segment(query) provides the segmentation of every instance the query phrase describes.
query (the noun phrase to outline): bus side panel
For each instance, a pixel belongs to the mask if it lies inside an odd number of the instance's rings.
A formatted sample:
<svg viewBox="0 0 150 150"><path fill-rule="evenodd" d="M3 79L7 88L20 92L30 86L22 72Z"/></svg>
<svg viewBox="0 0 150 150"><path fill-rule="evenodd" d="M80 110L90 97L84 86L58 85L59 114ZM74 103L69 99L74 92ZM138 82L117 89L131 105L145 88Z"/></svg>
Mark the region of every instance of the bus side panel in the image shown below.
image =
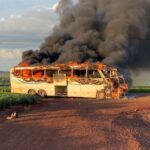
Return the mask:
<svg viewBox="0 0 150 150"><path fill-rule="evenodd" d="M100 90L104 89L104 85L103 84L99 85L90 85L86 84L88 85L81 85L81 97L87 97L92 98L96 98L96 92Z"/></svg>
<svg viewBox="0 0 150 150"><path fill-rule="evenodd" d="M68 84L68 97L81 97L81 93L80 84Z"/></svg>
<svg viewBox="0 0 150 150"><path fill-rule="evenodd" d="M54 85L52 84L40 82L28 82L21 80L17 78L12 75L11 76L11 92L14 93L18 93L27 94L30 89L32 89L36 91L37 93L39 89L45 90L48 96L55 96L55 94Z"/></svg>
<svg viewBox="0 0 150 150"><path fill-rule="evenodd" d="M47 96L55 96L55 91L54 84L44 83L36 83L32 86L33 85L27 85L28 89L34 89L36 92L37 94L39 90L45 90L47 94Z"/></svg>
<svg viewBox="0 0 150 150"><path fill-rule="evenodd" d="M80 84L68 84L68 97L79 97L92 98L96 98L96 95L97 91L103 90L104 89L106 85L105 84L95 85L94 84L92 85L84 84L86 85Z"/></svg>

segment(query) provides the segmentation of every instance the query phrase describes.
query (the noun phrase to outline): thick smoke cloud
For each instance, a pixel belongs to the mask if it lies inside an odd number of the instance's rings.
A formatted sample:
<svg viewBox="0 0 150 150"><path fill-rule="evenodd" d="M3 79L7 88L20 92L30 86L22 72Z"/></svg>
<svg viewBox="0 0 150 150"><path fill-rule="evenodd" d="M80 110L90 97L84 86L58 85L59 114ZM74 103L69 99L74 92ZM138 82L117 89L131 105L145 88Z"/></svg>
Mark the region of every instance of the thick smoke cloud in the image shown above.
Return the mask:
<svg viewBox="0 0 150 150"><path fill-rule="evenodd" d="M57 9L57 10L61 17L60 24L54 28L53 32L50 36L46 38L44 43L41 45L40 49L35 51L31 50L27 51L23 53L23 61L27 61L31 64L61 63L65 63L71 61L76 61L80 63L88 61L91 62L95 62L99 61L111 65L115 65L131 69L140 68L144 69L149 68L150 62L150 7L150 0L79 0L78 3L74 4L69 0L61 0Z"/></svg>

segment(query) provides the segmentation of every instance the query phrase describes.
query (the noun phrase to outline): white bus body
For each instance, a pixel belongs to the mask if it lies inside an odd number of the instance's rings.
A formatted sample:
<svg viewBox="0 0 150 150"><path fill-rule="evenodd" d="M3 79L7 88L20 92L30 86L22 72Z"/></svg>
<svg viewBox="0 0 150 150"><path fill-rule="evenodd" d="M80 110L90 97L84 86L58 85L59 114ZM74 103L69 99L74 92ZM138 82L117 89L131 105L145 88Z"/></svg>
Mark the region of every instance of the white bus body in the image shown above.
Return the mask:
<svg viewBox="0 0 150 150"><path fill-rule="evenodd" d="M76 66L62 68L64 67L50 66L31 66L27 67L16 67L12 68L10 72L11 80L11 93L34 94L32 95L37 94L44 97L45 96L57 96L74 97L95 98L105 98L105 91L107 88L107 91L112 89L107 81L107 78L105 74L101 69L95 68L84 67L84 68ZM39 74L40 72L40 76L36 76Z"/></svg>

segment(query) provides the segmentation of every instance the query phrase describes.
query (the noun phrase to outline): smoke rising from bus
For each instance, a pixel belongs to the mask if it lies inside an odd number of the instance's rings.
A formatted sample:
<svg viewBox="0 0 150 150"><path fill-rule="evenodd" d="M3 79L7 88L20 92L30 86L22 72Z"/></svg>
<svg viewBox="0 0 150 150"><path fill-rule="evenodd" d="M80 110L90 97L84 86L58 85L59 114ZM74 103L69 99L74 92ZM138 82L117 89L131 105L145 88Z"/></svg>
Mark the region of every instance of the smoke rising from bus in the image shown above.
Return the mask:
<svg viewBox="0 0 150 150"><path fill-rule="evenodd" d="M74 4L71 0L60 0L57 10L60 16L60 24L54 27L52 34L46 38L44 43L41 46L39 50L28 50L23 53L23 61L27 62L30 64L37 64L60 63L66 63L70 61L75 61L80 63L87 62L102 62L109 65L116 65L121 67L130 69L141 68L145 69L149 68L150 62L149 56L150 56L150 15L150 0L84 0L78 0L78 2Z"/></svg>

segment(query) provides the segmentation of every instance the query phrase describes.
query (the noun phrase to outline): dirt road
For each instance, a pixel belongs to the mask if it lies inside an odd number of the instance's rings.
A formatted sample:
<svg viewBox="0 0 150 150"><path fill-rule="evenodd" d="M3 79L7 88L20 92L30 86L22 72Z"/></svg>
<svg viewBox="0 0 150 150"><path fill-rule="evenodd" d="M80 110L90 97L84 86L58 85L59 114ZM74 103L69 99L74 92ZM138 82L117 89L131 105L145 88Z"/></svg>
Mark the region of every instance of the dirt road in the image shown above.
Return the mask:
<svg viewBox="0 0 150 150"><path fill-rule="evenodd" d="M0 150L102 150L139 150L141 149L146 150L150 150L150 96L140 96L129 100L119 101L105 101L85 99L74 99L54 98L46 99L43 103L32 106L30 111L26 112L21 112L18 119L8 121L4 119L4 115L0 114L1 117L0 122Z"/></svg>

